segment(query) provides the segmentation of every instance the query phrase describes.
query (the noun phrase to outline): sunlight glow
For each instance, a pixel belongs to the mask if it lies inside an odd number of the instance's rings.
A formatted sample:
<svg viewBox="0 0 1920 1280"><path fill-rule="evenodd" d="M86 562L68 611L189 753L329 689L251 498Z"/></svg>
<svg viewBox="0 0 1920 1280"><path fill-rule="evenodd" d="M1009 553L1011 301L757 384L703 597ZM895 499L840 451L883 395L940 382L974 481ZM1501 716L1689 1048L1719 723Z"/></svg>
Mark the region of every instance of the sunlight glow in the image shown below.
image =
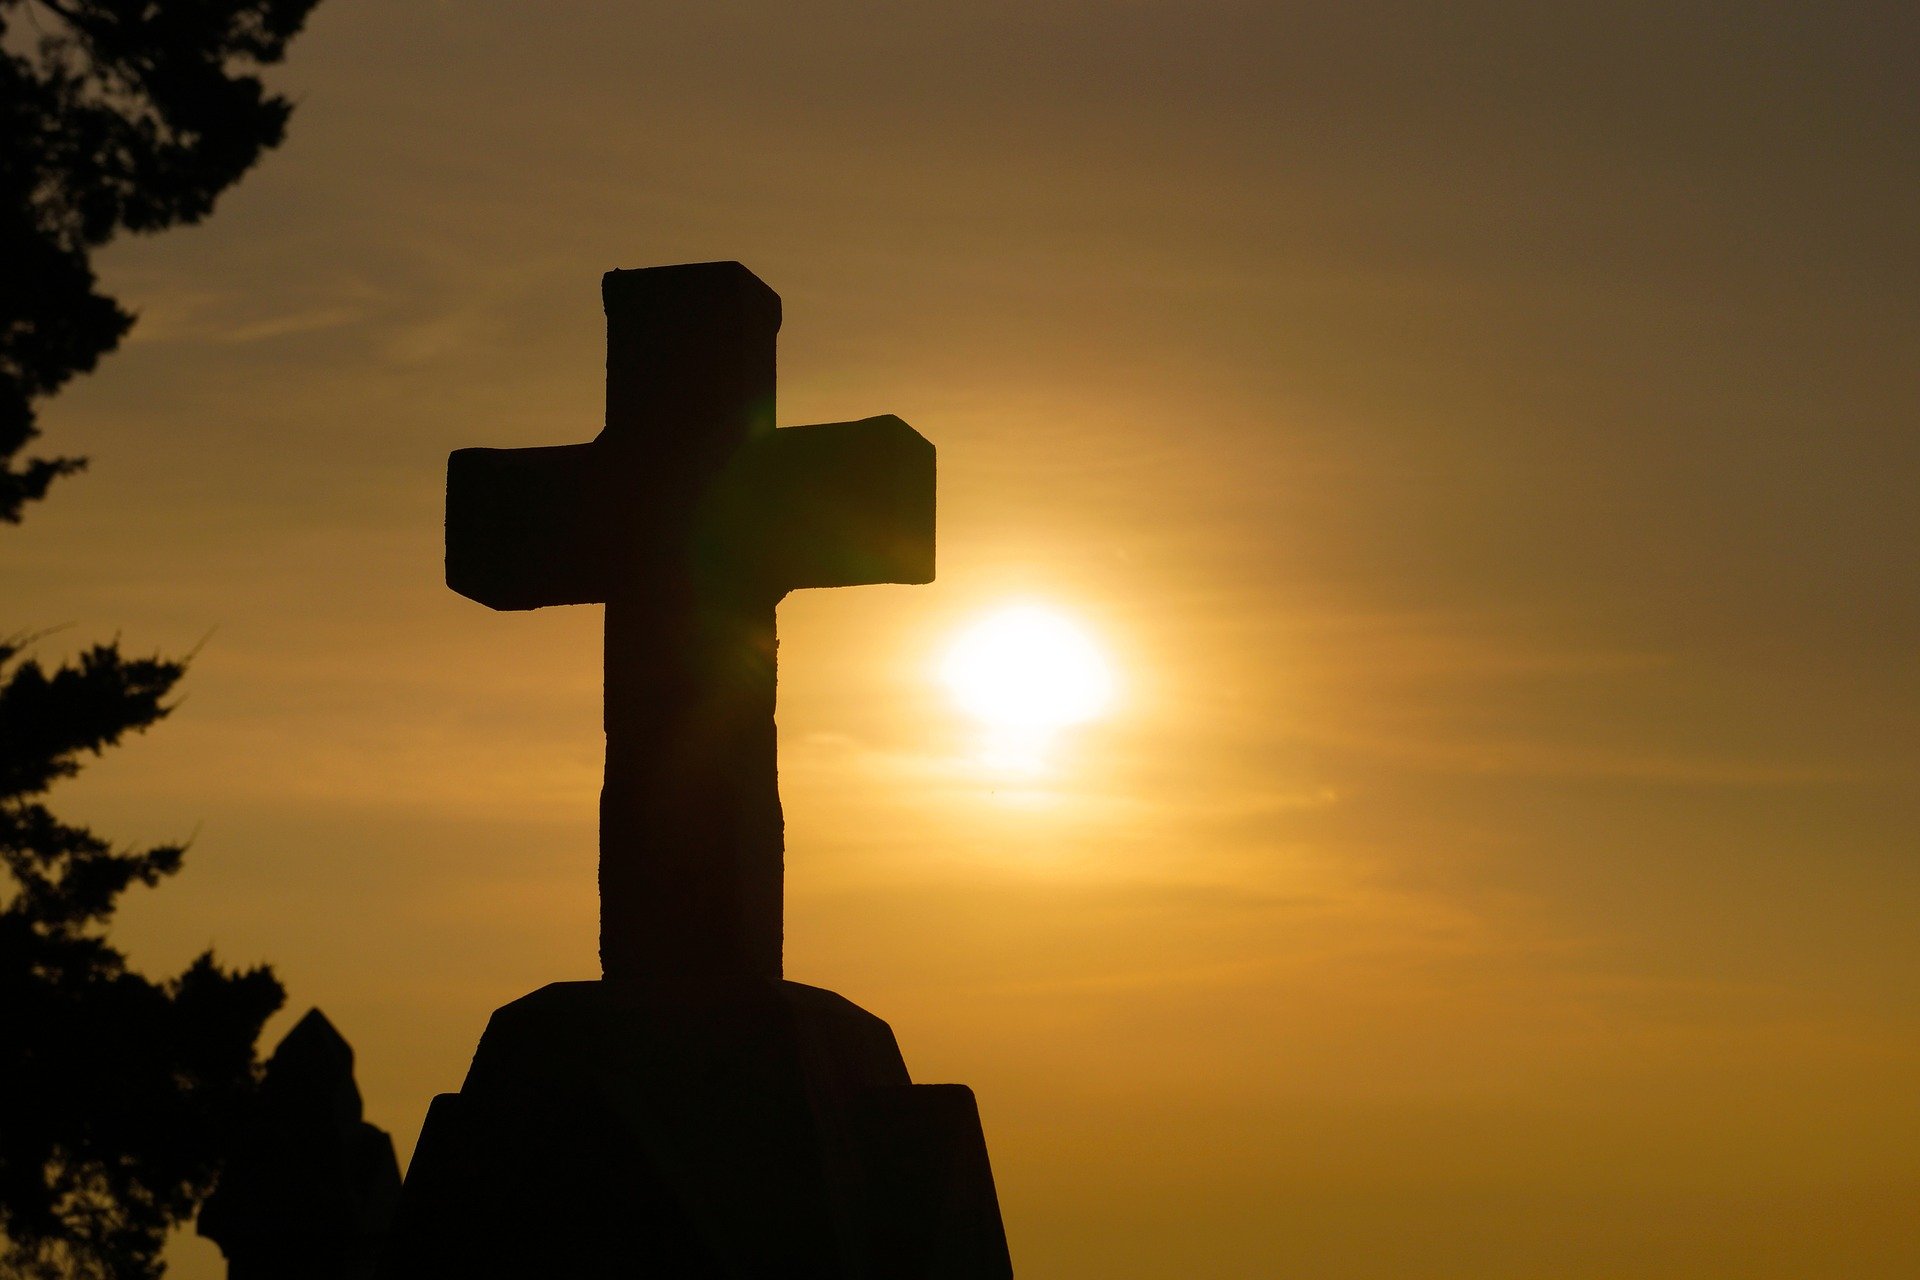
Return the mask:
<svg viewBox="0 0 1920 1280"><path fill-rule="evenodd" d="M1018 737L1042 736L1062 727L1092 719L1105 710L1112 697L1113 679L1105 657L1081 629L1061 614L1041 606L1021 605L1003 608L970 627L950 649L942 667L942 679L960 706L994 730L1007 731Z"/></svg>

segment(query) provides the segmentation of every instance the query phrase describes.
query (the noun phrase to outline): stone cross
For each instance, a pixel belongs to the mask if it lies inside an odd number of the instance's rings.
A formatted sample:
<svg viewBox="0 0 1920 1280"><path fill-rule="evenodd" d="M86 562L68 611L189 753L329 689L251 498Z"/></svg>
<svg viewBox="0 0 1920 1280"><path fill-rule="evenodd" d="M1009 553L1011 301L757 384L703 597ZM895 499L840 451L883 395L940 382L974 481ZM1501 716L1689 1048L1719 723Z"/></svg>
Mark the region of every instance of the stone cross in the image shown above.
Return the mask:
<svg viewBox="0 0 1920 1280"><path fill-rule="evenodd" d="M458 450L448 460L445 575L452 590L497 610L604 602L606 765L600 827L601 960L609 980L670 981L782 976L783 823L777 788L775 723L775 605L792 589L933 580L935 457L932 445L897 417L774 429L775 341L782 313L778 296L742 265L722 262L608 272L601 282L608 332L606 426L590 443L544 448Z"/></svg>

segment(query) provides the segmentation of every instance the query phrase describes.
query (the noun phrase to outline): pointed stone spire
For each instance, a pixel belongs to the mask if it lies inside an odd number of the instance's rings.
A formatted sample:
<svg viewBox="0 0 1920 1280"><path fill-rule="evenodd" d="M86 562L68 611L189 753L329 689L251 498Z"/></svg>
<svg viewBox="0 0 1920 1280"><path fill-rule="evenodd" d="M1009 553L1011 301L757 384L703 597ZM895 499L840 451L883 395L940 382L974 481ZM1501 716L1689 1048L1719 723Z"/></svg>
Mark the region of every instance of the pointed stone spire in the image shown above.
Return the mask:
<svg viewBox="0 0 1920 1280"><path fill-rule="evenodd" d="M391 1139L383 1130L363 1121L361 1098L353 1077L353 1049L318 1009L313 1008L289 1032L269 1059L252 1120L200 1214L198 1232L216 1242L229 1262L229 1280L359 1280L373 1275L399 1194L400 1177Z"/></svg>

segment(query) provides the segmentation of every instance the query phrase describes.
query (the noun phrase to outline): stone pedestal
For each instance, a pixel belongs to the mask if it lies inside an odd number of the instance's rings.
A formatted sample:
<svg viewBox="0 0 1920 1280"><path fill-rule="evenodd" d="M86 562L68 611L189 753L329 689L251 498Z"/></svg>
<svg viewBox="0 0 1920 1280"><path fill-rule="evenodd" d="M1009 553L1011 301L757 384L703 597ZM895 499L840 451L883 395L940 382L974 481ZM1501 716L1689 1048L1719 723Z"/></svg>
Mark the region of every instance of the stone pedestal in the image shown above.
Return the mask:
<svg viewBox="0 0 1920 1280"><path fill-rule="evenodd" d="M386 1274L394 1280L620 1276L748 1280L1004 1280L1011 1268L977 1109L964 1085L913 1085L888 1024L831 992L790 982L748 979L695 985L582 982L550 985L494 1013L461 1091L434 1100L408 1176Z"/></svg>

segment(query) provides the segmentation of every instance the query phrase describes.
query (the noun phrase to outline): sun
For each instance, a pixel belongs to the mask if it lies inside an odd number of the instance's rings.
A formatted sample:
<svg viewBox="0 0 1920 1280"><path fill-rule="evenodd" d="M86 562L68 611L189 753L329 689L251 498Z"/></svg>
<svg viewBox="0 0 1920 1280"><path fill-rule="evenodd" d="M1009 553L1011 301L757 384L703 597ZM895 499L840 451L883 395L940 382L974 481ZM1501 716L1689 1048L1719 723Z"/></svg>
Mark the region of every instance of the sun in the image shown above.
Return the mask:
<svg viewBox="0 0 1920 1280"><path fill-rule="evenodd" d="M1042 606L1022 604L996 610L967 629L947 652L941 670L942 680L959 705L991 728L1044 733L1098 717L1108 706L1113 696L1113 675L1103 654L1082 629L1062 614Z"/></svg>

